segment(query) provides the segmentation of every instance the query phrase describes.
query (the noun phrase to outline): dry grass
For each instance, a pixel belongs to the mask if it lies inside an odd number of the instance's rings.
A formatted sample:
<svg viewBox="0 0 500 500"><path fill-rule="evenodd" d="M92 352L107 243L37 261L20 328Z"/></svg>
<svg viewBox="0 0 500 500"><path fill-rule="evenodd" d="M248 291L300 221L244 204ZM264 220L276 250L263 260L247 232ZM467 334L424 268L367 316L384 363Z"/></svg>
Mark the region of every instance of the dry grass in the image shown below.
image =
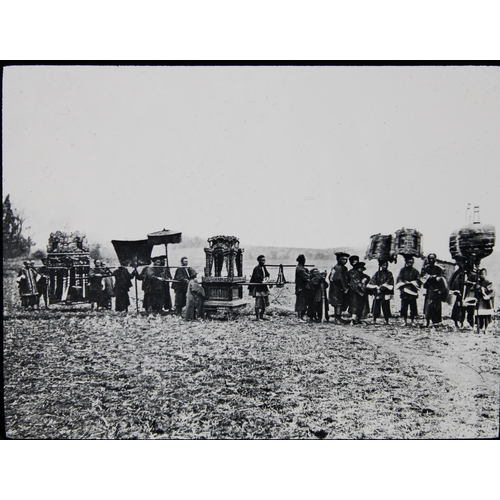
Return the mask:
<svg viewBox="0 0 500 500"><path fill-rule="evenodd" d="M453 330L448 324L441 329L421 330L401 327L399 320L389 327L360 325L356 327L299 323L290 310L294 293L287 286L271 308L268 322L252 322L251 306L233 321L186 322L174 316L152 316L106 312L90 313L87 305L67 311L61 306L48 311L25 312L17 309L11 277L3 278L6 295L4 333L4 387L7 437L18 439L215 439L430 438L493 437L498 435L499 332L496 325L485 335Z"/></svg>

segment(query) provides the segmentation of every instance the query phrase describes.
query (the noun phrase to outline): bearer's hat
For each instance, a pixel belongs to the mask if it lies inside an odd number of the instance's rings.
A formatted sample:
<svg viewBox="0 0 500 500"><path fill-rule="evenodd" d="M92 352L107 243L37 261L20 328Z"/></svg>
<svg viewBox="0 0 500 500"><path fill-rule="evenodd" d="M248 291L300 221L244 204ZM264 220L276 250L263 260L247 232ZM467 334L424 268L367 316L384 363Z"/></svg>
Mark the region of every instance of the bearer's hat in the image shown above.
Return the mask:
<svg viewBox="0 0 500 500"><path fill-rule="evenodd" d="M349 262L350 262L352 266L353 262L353 261L357 260L358 262L360 259L361 258L357 255L351 255L349 258Z"/></svg>
<svg viewBox="0 0 500 500"><path fill-rule="evenodd" d="M161 255L157 256L151 257L151 260L154 262L158 260L163 260L167 257L164 255Z"/></svg>
<svg viewBox="0 0 500 500"><path fill-rule="evenodd" d="M348 258L350 255L348 253L342 252L335 252L335 254L338 260L339 259L343 257Z"/></svg>

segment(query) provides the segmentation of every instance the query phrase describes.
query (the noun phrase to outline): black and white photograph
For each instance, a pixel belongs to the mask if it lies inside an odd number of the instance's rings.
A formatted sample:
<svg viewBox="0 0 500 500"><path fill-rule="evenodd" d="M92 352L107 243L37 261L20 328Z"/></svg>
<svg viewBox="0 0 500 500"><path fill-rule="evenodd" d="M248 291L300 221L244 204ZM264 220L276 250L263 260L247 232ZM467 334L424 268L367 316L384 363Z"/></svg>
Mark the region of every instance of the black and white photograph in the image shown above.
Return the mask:
<svg viewBox="0 0 500 500"><path fill-rule="evenodd" d="M500 225L500 69L498 65L434 64L130 64L49 64L11 64L3 67L2 149L3 181L3 365L4 435L11 440L488 440L499 436L500 264L496 233Z"/></svg>

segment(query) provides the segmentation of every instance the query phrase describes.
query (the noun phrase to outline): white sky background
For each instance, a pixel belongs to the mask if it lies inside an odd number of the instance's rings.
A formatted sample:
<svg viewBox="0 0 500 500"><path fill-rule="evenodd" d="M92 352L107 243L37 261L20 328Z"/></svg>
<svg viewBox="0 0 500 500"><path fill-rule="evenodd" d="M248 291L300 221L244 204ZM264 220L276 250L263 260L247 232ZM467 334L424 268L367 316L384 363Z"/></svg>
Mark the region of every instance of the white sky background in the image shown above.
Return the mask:
<svg viewBox="0 0 500 500"><path fill-rule="evenodd" d="M270 245L318 248L367 245L372 233L390 233L402 227L416 228L424 234L424 251L437 251L440 258L449 259L448 240L451 231L464 224L467 203L479 204L482 221L500 228L499 171L500 145L500 68L483 66L453 67L318 67L169 67L15 66L5 68L3 86L3 195L10 193L13 205L23 211L37 247L45 247L50 232L62 229L86 231L90 243L108 243L113 239L145 238L147 233L165 228L205 238L218 234L237 235L243 245Z"/></svg>

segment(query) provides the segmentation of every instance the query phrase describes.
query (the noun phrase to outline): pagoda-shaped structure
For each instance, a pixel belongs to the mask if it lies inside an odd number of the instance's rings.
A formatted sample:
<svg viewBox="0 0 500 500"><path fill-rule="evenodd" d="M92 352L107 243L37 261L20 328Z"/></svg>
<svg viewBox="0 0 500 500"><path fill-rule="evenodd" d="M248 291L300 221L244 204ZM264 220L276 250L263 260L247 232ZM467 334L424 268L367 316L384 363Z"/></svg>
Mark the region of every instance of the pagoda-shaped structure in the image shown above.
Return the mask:
<svg viewBox="0 0 500 500"><path fill-rule="evenodd" d="M205 291L205 302L204 307L207 314L221 310L234 310L244 306L248 303L243 298L243 288L242 283L245 283L246 279L243 275L243 255L244 249L239 246L240 243L238 238L234 236L228 236L218 235L208 239L209 247L204 249L206 256L206 266L204 270L204 276L202 279L202 284Z"/></svg>
<svg viewBox="0 0 500 500"><path fill-rule="evenodd" d="M48 290L49 298L52 303L61 302L87 301L88 277L90 266L90 257L89 246L86 239L86 235L77 231L71 232L56 231L50 234L47 249L47 259L42 259L48 278Z"/></svg>

